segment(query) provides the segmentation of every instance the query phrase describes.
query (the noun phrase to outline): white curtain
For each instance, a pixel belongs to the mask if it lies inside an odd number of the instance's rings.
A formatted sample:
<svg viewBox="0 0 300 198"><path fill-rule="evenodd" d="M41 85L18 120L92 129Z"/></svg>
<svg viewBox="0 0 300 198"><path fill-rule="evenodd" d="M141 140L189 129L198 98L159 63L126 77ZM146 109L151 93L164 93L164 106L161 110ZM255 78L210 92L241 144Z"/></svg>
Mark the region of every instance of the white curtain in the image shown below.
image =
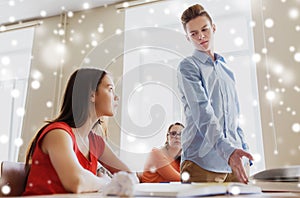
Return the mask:
<svg viewBox="0 0 300 198"><path fill-rule="evenodd" d="M1 111L0 116L0 161L8 160L11 161L17 161L19 149L23 142L21 138L22 123L24 114L26 113L25 106L27 91L31 61L31 56L34 33L34 28L23 29L0 33L0 107Z"/></svg>

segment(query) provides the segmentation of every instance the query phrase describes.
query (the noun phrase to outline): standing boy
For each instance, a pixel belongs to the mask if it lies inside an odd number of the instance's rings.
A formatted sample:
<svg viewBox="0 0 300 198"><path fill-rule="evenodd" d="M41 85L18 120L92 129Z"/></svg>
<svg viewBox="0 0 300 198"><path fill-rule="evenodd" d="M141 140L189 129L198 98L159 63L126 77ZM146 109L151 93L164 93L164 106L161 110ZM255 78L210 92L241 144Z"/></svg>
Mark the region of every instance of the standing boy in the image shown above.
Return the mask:
<svg viewBox="0 0 300 198"><path fill-rule="evenodd" d="M214 52L214 34L217 29L210 16L201 5L197 4L190 7L184 11L181 18L187 39L195 48L193 55L182 60L179 66L178 73L178 80L180 92L186 118L186 127L182 134L182 146L183 152L182 156L181 173L185 172L189 173L189 177L188 182L238 182L247 183L248 179L242 158L246 157L253 161L252 155L247 152L248 147L245 141L244 134L238 123L239 111L238 99L235 87L235 82L233 73L227 68L224 58L220 55Z"/></svg>

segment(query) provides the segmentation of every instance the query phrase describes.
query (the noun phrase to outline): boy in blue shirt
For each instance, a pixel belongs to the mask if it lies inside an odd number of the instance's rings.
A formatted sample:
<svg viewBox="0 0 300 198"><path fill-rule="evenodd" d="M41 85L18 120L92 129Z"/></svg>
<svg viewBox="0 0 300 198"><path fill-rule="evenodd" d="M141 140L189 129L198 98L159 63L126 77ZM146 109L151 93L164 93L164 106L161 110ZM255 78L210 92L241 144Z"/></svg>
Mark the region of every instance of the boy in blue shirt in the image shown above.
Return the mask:
<svg viewBox="0 0 300 198"><path fill-rule="evenodd" d="M178 84L186 118L186 127L183 131L182 136L182 147L183 151L182 155L181 174L186 172L190 175L186 182L238 182L247 183L248 179L242 158L245 157L253 161L252 155L247 152L249 148L245 141L244 134L238 123L239 111L238 99L235 87L235 81L233 73L227 68L224 58L220 55L214 52L214 33L216 29L209 14L204 9L201 5L197 4L190 7L183 12L181 19L188 40L195 48L193 55L182 60L178 69Z"/></svg>

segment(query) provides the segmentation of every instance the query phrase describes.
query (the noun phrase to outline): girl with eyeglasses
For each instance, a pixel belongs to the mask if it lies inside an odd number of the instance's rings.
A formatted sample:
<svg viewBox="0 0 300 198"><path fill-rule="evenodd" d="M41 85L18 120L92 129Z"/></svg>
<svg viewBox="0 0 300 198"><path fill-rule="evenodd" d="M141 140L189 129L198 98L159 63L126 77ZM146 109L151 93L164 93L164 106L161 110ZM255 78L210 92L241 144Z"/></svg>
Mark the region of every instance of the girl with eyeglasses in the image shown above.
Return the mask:
<svg viewBox="0 0 300 198"><path fill-rule="evenodd" d="M170 125L167 132L166 137L166 141L164 145L160 148L153 148L149 155L147 160L145 164L143 174L141 178L141 182L148 183L156 183L169 182L180 181L180 167L181 145L181 132L185 126L178 122Z"/></svg>

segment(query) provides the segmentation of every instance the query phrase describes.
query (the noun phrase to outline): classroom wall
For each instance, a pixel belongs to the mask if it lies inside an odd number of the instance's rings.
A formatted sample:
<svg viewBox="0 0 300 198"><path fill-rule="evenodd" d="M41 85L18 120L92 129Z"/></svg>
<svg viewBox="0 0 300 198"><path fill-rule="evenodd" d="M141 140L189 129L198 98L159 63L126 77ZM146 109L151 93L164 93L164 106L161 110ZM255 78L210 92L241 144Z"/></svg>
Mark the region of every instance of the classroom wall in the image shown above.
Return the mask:
<svg viewBox="0 0 300 198"><path fill-rule="evenodd" d="M254 28L255 50L257 54L255 58L257 60L257 70L259 89L264 145L266 168L272 168L300 164L300 124L300 103L298 102L300 98L300 60L299 56L300 48L300 0L252 0L252 13L255 24ZM274 98L273 100L268 100L267 97Z"/></svg>
<svg viewBox="0 0 300 198"><path fill-rule="evenodd" d="M254 33L256 56L259 93L265 154L266 168L279 167L300 164L300 145L299 140L300 124L300 106L299 102L300 96L300 57L300 25L299 21L300 0L252 0L252 7L253 20L255 24L253 28ZM124 12L117 13L113 5L76 13L73 18L68 18L66 41L66 51L64 55L54 50L54 43L60 42L63 38L53 33L62 18L58 16L44 19L44 23L36 28L32 64L32 70L37 70L42 73L41 86L37 91L29 87L23 127L23 136L24 144L20 150L19 161L23 161L26 148L30 139L43 124L43 120L53 118L58 112L62 91L69 75L74 69L80 66L93 64L107 69L112 72L116 82L121 78L123 69L122 55L123 41L123 35L114 35L117 29L124 30ZM122 123L114 123L120 118L109 120L109 140L117 152L120 144L120 127ZM272 19L275 24L271 27L265 27L266 19ZM97 30L101 22L105 31L100 34ZM98 41L98 46L94 47L90 44L93 39ZM47 102L52 102L52 106L47 107ZM275 97L270 101L265 97ZM72 37L73 41L68 40Z"/></svg>

